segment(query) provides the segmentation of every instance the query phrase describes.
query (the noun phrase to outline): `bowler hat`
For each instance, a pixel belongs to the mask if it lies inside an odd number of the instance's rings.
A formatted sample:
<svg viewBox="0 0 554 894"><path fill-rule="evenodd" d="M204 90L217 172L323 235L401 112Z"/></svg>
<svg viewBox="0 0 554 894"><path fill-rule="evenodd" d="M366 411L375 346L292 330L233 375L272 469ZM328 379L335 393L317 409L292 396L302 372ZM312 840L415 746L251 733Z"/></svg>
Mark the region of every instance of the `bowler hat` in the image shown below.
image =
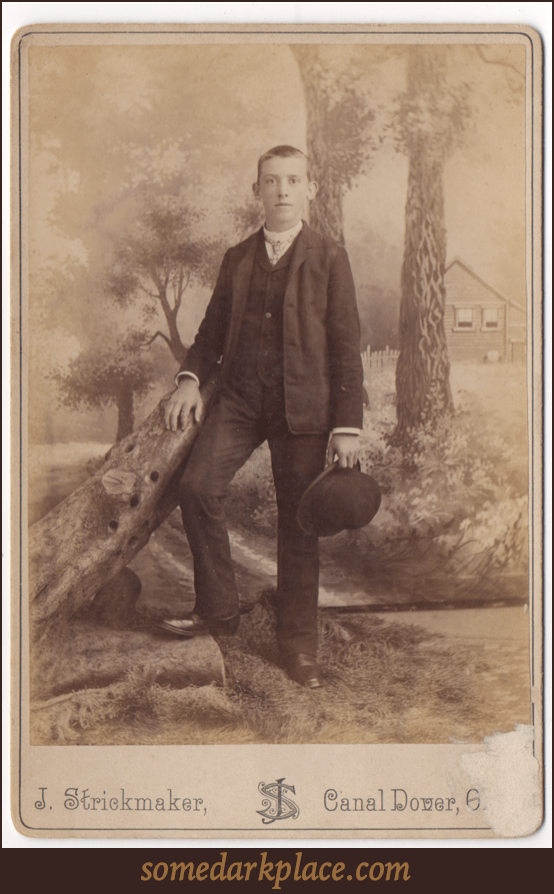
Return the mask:
<svg viewBox="0 0 554 894"><path fill-rule="evenodd" d="M378 511L381 500L380 488L374 479L361 471L359 462L355 468L340 469L337 460L324 470L311 484L302 496L298 509L297 518L299 525L305 532L322 537L335 535L345 529L358 529L369 523Z"/></svg>

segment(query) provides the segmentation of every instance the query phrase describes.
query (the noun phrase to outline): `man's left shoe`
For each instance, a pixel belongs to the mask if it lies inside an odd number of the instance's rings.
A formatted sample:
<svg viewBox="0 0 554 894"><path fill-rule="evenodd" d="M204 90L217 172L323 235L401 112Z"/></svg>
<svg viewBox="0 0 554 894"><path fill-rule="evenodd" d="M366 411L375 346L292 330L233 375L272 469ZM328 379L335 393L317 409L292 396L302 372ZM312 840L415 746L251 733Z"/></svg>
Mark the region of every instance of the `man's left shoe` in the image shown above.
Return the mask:
<svg viewBox="0 0 554 894"><path fill-rule="evenodd" d="M185 618L172 620L164 620L160 622L159 626L165 630L180 636L189 637L201 635L232 635L236 633L238 629L240 621L239 614L227 619L205 619L193 612L188 614Z"/></svg>
<svg viewBox="0 0 554 894"><path fill-rule="evenodd" d="M310 689L318 689L323 688L323 677L321 669L312 655L303 653L298 653L286 657L286 667L289 677L296 682Z"/></svg>

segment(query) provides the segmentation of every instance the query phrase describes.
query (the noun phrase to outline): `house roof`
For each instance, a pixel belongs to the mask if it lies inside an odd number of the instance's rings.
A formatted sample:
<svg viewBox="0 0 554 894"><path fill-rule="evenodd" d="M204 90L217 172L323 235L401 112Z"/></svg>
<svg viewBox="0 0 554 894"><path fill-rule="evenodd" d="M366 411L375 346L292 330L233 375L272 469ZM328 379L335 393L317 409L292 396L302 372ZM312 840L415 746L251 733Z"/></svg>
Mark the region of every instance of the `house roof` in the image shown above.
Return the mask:
<svg viewBox="0 0 554 894"><path fill-rule="evenodd" d="M457 255L446 264L445 273L453 266L457 264L463 268L470 275L483 286L492 292L503 301L513 307L525 314L526 312L526 308L508 297L492 286L481 277L462 259Z"/></svg>

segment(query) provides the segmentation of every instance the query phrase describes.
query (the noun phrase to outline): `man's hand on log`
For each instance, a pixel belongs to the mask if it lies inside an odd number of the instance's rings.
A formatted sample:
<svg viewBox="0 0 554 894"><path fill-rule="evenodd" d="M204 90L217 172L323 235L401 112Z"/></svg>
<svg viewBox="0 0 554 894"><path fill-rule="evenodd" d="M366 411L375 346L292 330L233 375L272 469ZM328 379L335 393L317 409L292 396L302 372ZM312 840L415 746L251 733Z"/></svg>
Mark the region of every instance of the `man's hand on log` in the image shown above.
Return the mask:
<svg viewBox="0 0 554 894"><path fill-rule="evenodd" d="M197 424L200 420L203 408L203 404L198 385L194 379L188 377L181 379L178 386L167 402L164 415L166 428L175 432L180 428L184 430L191 410L194 412L194 419Z"/></svg>

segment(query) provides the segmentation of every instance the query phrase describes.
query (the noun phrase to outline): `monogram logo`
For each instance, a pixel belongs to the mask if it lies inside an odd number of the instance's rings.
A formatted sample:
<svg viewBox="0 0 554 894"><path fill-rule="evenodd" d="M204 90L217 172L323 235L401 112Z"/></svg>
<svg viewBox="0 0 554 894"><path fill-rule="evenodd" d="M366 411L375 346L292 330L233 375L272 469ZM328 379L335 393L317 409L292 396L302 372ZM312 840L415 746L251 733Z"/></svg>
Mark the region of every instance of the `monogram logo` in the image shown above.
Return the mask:
<svg viewBox="0 0 554 894"><path fill-rule="evenodd" d="M260 782L258 786L259 791L265 797L261 805L266 809L257 811L262 817L262 821L265 825L281 819L296 819L299 815L300 811L298 806L291 798L284 795L283 792L291 792L295 795L295 787L284 783L284 777L271 783Z"/></svg>

